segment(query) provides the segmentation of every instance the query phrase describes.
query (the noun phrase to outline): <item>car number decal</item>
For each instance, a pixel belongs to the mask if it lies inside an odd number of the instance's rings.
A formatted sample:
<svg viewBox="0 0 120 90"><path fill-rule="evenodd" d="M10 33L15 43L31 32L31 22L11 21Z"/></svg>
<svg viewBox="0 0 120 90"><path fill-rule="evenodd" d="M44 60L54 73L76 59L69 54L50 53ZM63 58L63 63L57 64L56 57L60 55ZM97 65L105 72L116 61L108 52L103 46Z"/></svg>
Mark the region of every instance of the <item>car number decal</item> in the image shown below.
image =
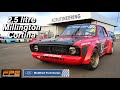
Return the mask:
<svg viewBox="0 0 120 90"><path fill-rule="evenodd" d="M57 55L49 54L45 54L42 56L54 57L62 58L60 57L63 55Z"/></svg>
<svg viewBox="0 0 120 90"><path fill-rule="evenodd" d="M104 51L105 47L106 41L105 41L101 43L101 53Z"/></svg>

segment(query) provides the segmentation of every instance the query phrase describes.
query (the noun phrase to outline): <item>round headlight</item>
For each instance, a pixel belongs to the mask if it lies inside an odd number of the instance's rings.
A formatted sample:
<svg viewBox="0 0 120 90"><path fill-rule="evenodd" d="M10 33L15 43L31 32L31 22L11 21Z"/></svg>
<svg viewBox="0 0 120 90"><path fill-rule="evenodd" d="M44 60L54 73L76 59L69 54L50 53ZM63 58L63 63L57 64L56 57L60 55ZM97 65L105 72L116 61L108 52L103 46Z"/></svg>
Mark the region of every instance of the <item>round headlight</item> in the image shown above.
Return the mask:
<svg viewBox="0 0 120 90"><path fill-rule="evenodd" d="M38 51L38 46L36 44L34 47L35 52L36 51Z"/></svg>
<svg viewBox="0 0 120 90"><path fill-rule="evenodd" d="M75 54L76 52L76 48L74 47L70 47L69 50L70 55L71 54Z"/></svg>

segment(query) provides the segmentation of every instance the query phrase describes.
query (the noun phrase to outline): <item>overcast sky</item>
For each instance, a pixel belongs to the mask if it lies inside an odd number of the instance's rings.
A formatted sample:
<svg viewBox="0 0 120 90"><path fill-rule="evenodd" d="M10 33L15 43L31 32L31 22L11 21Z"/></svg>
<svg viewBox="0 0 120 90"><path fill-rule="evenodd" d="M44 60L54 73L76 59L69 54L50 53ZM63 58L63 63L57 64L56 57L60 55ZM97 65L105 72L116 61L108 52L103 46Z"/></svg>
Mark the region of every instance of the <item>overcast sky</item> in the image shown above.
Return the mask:
<svg viewBox="0 0 120 90"><path fill-rule="evenodd" d="M74 13L76 12L0 12L0 34L4 35L2 36L6 35L6 33L2 31L3 24L7 24L8 17L11 16L26 16L35 17L37 19L37 23L35 24L41 25L45 25L49 23L51 19L51 18L56 17L67 15ZM106 17L113 19L117 21L118 13L119 12L97 12L100 14ZM115 33L120 33L120 17L118 20L118 27L116 29Z"/></svg>

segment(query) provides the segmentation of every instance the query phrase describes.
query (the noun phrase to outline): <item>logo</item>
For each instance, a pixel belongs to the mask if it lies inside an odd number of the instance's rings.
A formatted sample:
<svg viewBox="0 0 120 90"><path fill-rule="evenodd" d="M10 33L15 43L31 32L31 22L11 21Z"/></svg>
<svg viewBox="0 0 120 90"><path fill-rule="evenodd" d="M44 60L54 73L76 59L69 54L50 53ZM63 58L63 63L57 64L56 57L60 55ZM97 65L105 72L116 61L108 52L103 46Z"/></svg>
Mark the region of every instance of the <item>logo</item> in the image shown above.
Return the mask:
<svg viewBox="0 0 120 90"><path fill-rule="evenodd" d="M19 69L3 69L1 73L1 77L19 77L20 79L21 75L21 70Z"/></svg>
<svg viewBox="0 0 120 90"><path fill-rule="evenodd" d="M63 56L61 55L57 55L49 54L45 54L42 56L54 57L62 58L61 57Z"/></svg>
<svg viewBox="0 0 120 90"><path fill-rule="evenodd" d="M31 71L26 71L25 74L28 75L32 75L34 73Z"/></svg>
<svg viewBox="0 0 120 90"><path fill-rule="evenodd" d="M69 77L69 73L70 75L69 70L70 69L24 69L23 72L23 77Z"/></svg>

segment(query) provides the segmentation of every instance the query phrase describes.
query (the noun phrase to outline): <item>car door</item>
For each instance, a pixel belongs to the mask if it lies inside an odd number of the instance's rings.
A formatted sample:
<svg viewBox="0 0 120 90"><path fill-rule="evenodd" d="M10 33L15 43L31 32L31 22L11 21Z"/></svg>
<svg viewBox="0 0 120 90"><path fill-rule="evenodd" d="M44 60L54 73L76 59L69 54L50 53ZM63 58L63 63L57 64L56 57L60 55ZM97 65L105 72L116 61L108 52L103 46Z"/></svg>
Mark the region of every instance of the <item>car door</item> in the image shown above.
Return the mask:
<svg viewBox="0 0 120 90"><path fill-rule="evenodd" d="M103 28L104 37L106 40L106 42L104 44L104 48L105 52L106 52L108 45L109 38L107 37L109 37L105 28Z"/></svg>
<svg viewBox="0 0 120 90"><path fill-rule="evenodd" d="M98 26L98 38L100 42L101 46L100 44L100 54L104 54L107 47L106 43L107 45L107 39L104 33L104 28L102 26Z"/></svg>

